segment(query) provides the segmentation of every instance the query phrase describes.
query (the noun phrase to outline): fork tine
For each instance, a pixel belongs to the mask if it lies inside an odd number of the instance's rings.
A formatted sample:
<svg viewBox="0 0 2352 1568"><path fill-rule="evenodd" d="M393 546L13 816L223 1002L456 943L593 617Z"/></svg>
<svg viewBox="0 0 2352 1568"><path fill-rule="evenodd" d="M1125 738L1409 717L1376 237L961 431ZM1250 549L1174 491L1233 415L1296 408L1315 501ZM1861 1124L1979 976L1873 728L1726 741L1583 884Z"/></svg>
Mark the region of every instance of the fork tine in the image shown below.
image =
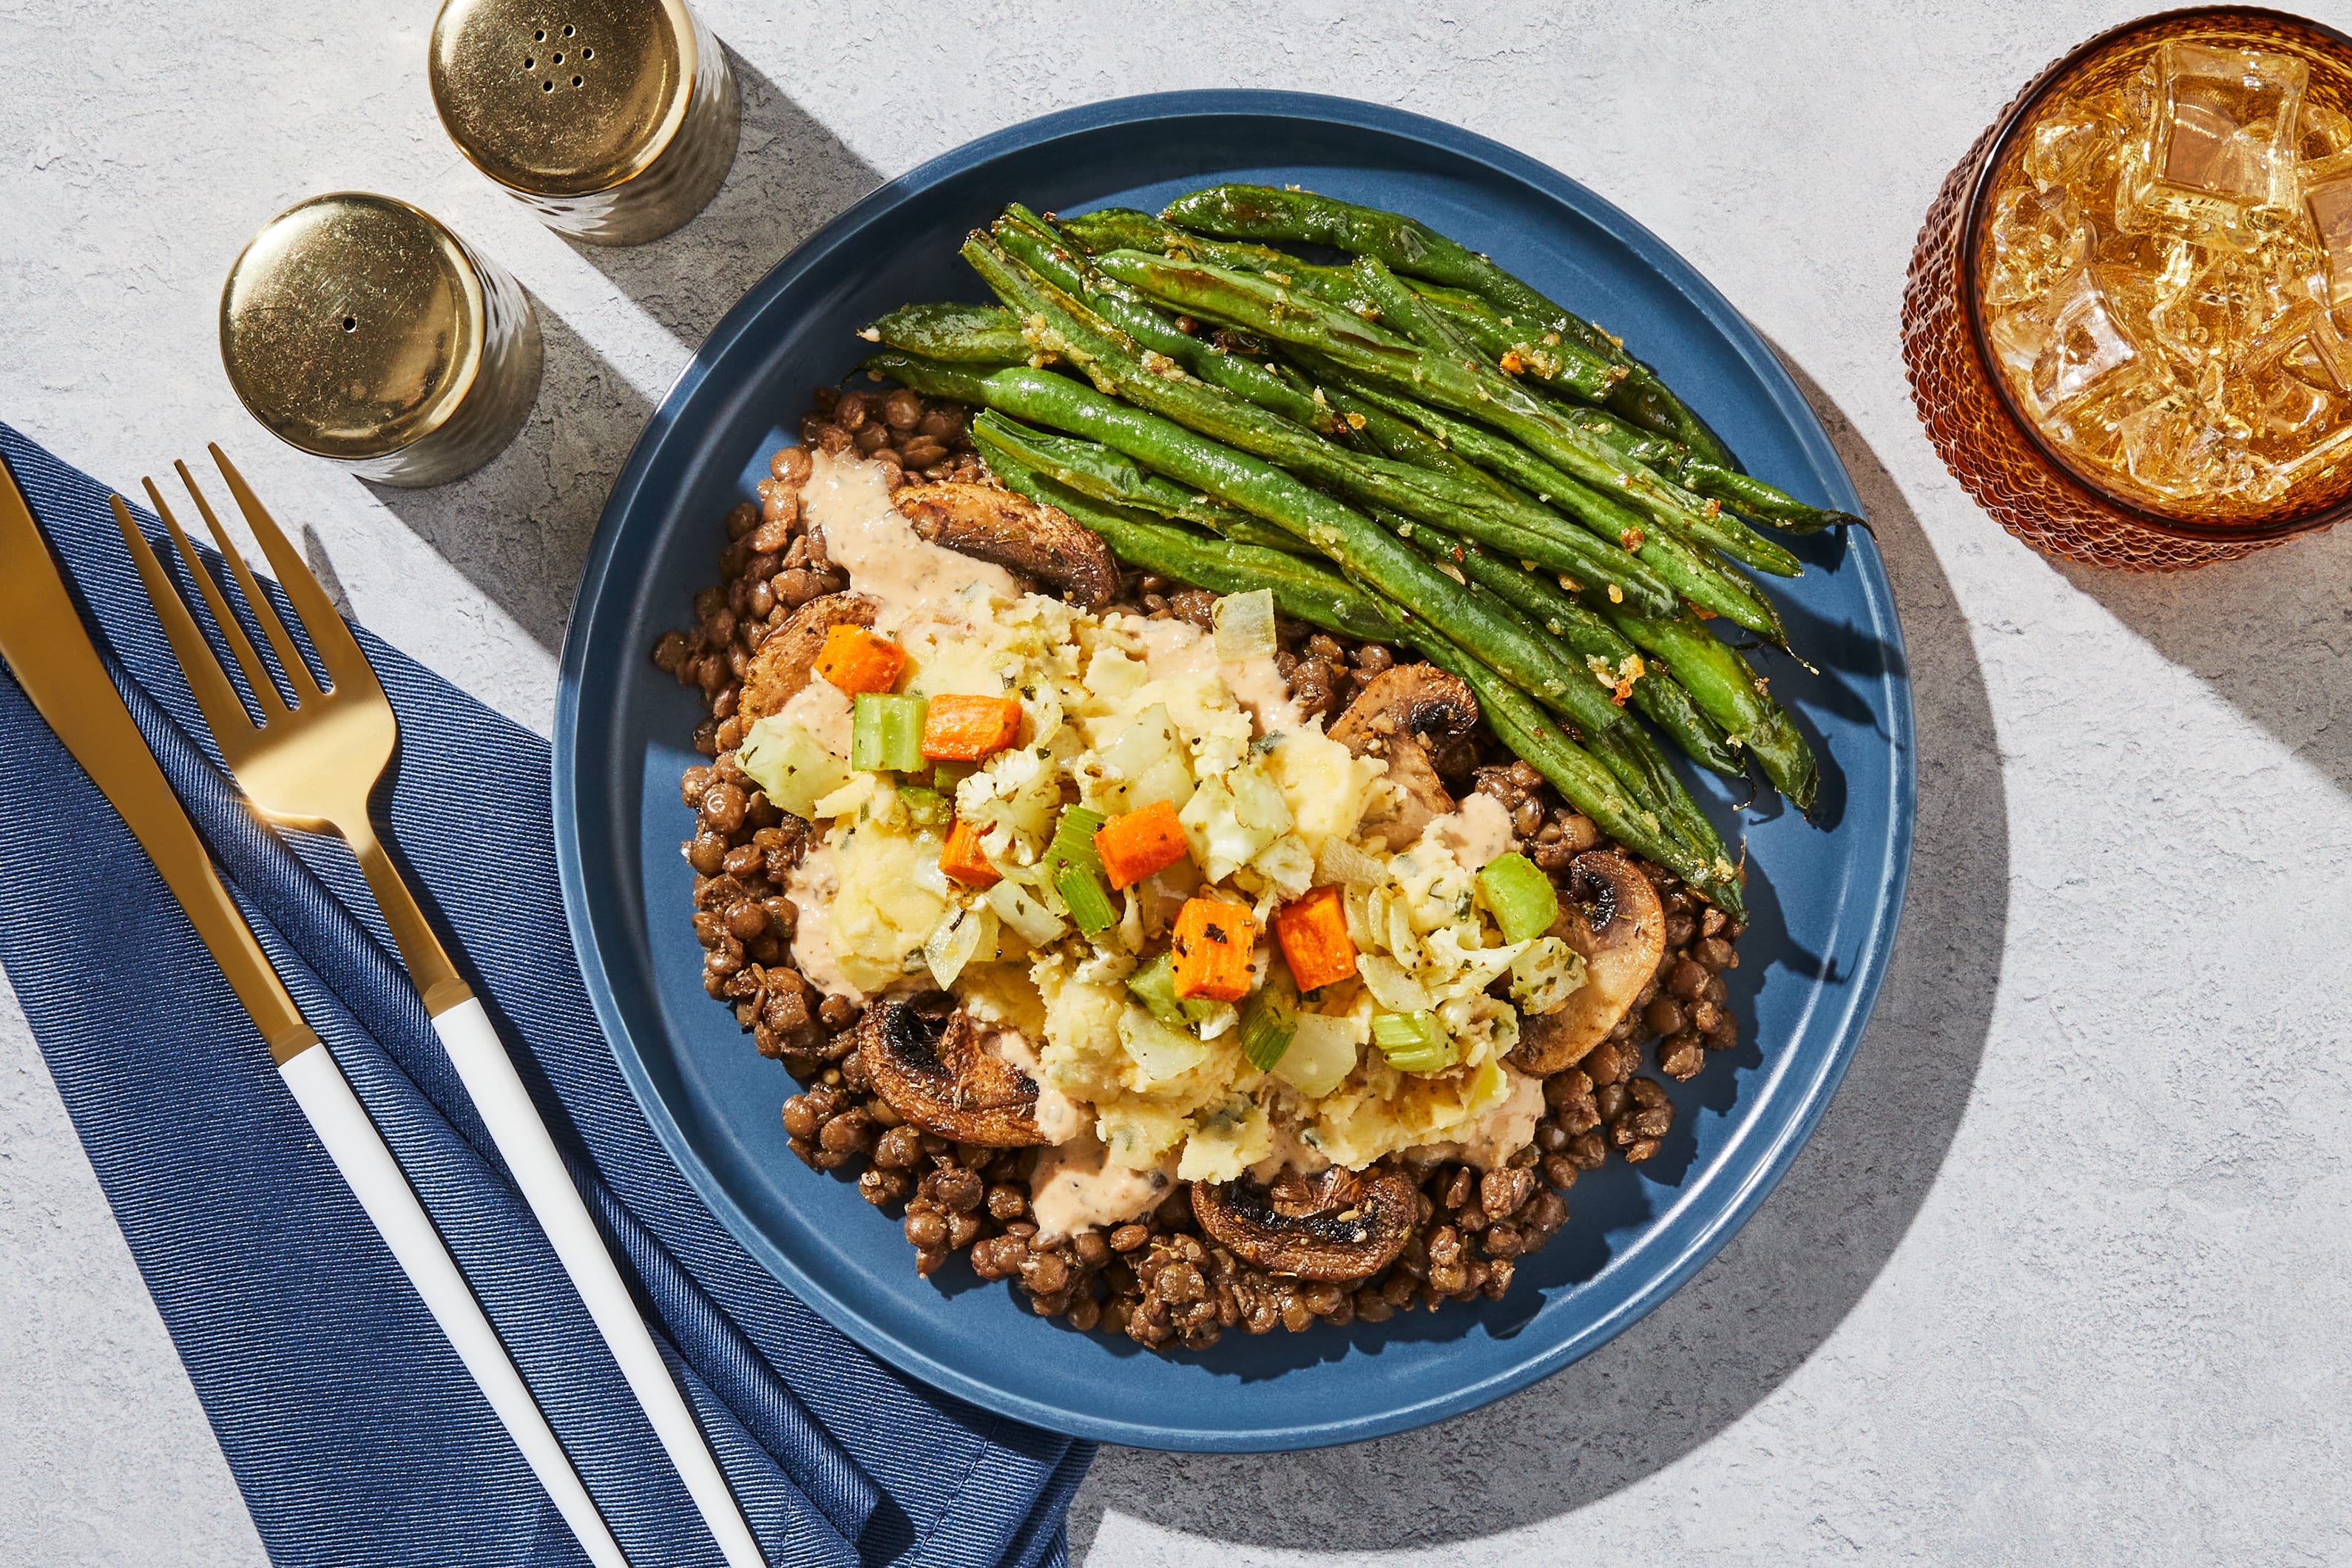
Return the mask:
<svg viewBox="0 0 2352 1568"><path fill-rule="evenodd" d="M275 650L299 702L322 695L319 683L280 621L272 604L230 538L184 461L176 461L173 466L194 500L215 542L218 550L230 567L247 605Z"/></svg>
<svg viewBox="0 0 2352 1568"><path fill-rule="evenodd" d="M261 707L264 723L290 711L215 583L196 554L186 535L152 479L142 479L160 518L171 534L184 563L240 666Z"/></svg>
<svg viewBox="0 0 2352 1568"><path fill-rule="evenodd" d="M222 742L253 729L251 719L181 595L168 577L150 544L134 521L120 495L110 498L116 520L153 608L193 693L216 740ZM161 500L151 479L146 483L160 510Z"/></svg>
<svg viewBox="0 0 2352 1568"><path fill-rule="evenodd" d="M336 687L360 692L381 689L379 681L361 647L309 566L216 442L207 448L266 554L282 588L289 598L307 634Z"/></svg>

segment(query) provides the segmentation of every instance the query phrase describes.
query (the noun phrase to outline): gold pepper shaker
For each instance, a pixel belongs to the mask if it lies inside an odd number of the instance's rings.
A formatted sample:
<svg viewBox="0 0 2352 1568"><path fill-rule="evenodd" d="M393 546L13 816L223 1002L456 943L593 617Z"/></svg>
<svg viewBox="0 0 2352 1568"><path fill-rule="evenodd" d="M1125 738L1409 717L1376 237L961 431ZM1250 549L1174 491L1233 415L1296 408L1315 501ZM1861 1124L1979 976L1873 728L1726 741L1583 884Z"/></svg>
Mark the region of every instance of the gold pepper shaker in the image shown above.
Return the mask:
<svg viewBox="0 0 2352 1568"><path fill-rule="evenodd" d="M722 48L682 0L445 0L432 32L429 75L436 105L447 133L469 160L560 232L591 244L626 245L650 240L686 224L714 196L732 163L739 140L740 100Z"/></svg>
<svg viewBox="0 0 2352 1568"><path fill-rule="evenodd" d="M338 192L311 198L278 216L250 241L232 268L221 299L220 332L224 366L238 395L257 419L287 443L382 483L412 488L443 483L478 468L504 448L522 425L536 395L542 363L539 329L528 297L510 275L476 252L432 216L393 197Z"/></svg>

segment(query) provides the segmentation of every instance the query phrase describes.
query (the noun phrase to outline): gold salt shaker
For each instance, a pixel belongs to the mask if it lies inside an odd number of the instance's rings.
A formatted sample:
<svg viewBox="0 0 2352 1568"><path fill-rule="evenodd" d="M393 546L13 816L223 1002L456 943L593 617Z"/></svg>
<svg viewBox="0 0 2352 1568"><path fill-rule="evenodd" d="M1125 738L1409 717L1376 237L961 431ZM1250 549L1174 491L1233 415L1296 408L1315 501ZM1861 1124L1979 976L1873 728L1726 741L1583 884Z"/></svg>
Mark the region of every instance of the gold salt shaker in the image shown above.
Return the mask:
<svg viewBox="0 0 2352 1568"><path fill-rule="evenodd" d="M250 241L232 268L220 302L223 363L236 392L257 420L290 445L382 483L414 488L442 483L478 468L508 446L528 415L541 380L541 347L536 317L520 285L430 215L396 199L357 192L313 197L278 216Z"/></svg>
<svg viewBox="0 0 2352 1568"><path fill-rule="evenodd" d="M739 140L740 100L723 50L682 0L445 0L432 32L429 75L436 105L448 134L470 161L562 233L592 244L627 245L651 240L687 223L715 195L733 162Z"/></svg>

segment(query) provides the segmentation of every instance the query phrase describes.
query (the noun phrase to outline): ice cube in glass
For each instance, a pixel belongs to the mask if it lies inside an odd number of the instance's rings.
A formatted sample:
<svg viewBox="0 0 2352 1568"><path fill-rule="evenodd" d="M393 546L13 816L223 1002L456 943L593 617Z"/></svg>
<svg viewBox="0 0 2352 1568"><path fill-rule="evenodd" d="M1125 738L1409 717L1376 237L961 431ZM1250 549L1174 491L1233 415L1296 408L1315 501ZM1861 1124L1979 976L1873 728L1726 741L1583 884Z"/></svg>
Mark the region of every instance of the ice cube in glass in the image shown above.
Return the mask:
<svg viewBox="0 0 2352 1568"><path fill-rule="evenodd" d="M2174 40L2158 52L2158 89L2147 131L2129 160L2117 214L2126 227L2158 226L2221 245L2242 245L2291 221L2295 195L2299 112L2307 76L2306 64L2293 56Z"/></svg>
<svg viewBox="0 0 2352 1568"><path fill-rule="evenodd" d="M2120 324L2092 268L2081 266L2053 295L2047 316L2050 324L2047 342L2032 373L2032 391L2045 407L2054 406L2086 393L2101 378L2136 361L2138 353Z"/></svg>
<svg viewBox="0 0 2352 1568"><path fill-rule="evenodd" d="M2303 205L2319 250L2330 306L2352 304L2352 150L2336 156L2305 167L2303 174Z"/></svg>

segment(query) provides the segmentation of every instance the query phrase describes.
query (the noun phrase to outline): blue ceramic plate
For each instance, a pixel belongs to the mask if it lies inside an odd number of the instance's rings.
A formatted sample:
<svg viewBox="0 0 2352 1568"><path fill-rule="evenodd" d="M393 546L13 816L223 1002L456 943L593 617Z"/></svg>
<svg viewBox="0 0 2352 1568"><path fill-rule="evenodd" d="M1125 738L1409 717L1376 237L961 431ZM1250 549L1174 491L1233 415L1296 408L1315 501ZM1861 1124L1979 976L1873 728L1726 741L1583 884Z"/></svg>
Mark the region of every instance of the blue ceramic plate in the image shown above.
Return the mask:
<svg viewBox="0 0 2352 1568"><path fill-rule="evenodd" d="M721 514L746 497L817 384L843 376L866 347L852 334L880 311L912 300L985 297L955 254L964 234L1016 197L1040 211L1160 205L1181 192L1224 180L1290 184L1418 216L1629 340L1753 467L1810 501L1858 510L1851 483L1799 392L1753 329L1681 258L1600 196L1525 156L1437 122L1359 102L1288 94L1212 92L1137 98L1053 115L974 142L874 192L781 264L721 323L649 423L603 516L564 654L555 752L556 821L571 928L605 1030L654 1128L719 1219L782 1282L877 1356L978 1405L1067 1433L1151 1447L1244 1451L1334 1444L1404 1429L1486 1404L1590 1352L1646 1313L1724 1244L1784 1172L1839 1083L1879 987L1906 881L1914 810L1911 710L1895 605L1873 542L1859 531L1801 542L1807 575L1778 595L1795 645L1820 671L1769 660L1775 689L1825 752L1819 826L1767 805L1746 815L1754 918L1733 983L1743 1044L1674 1092L1676 1122L1660 1155L1636 1169L1617 1162L1576 1184L1568 1228L1522 1267L1504 1300L1296 1335L1230 1333L1209 1353L1166 1357L1045 1321L958 1263L919 1280L896 1222L789 1155L778 1110L792 1084L702 993L681 842L692 826L676 790L698 710L646 654L711 574Z"/></svg>

